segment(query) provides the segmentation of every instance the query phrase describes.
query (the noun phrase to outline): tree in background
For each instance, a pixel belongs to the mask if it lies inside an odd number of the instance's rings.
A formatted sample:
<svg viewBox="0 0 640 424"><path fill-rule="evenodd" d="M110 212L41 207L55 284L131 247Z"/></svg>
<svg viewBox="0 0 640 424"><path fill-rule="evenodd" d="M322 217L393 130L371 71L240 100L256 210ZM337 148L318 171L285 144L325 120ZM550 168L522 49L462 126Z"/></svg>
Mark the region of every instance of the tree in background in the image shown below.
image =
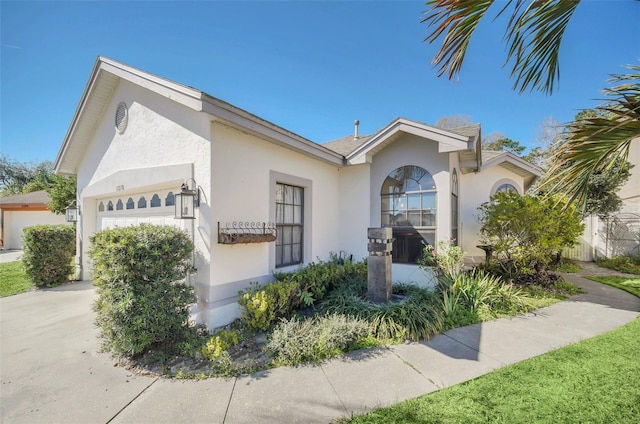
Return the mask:
<svg viewBox="0 0 640 424"><path fill-rule="evenodd" d="M57 214L64 214L66 207L70 205L76 198L76 177L66 177L54 174L53 165L51 161L43 161L37 164L27 163L23 163L10 158L3 154L0 158L0 196L5 196L28 193L41 190L46 190L52 202L48 205L50 210Z"/></svg>
<svg viewBox="0 0 640 424"><path fill-rule="evenodd" d="M473 123L471 116L462 114L458 114L456 115L448 116L444 116L437 121L434 125L435 127L447 130L453 129L465 126L472 125Z"/></svg>
<svg viewBox="0 0 640 424"><path fill-rule="evenodd" d="M54 174L51 177L51 182L46 190L51 200L48 207L51 211L57 214L64 214L66 208L76 200L77 184L77 180L75 176L69 177Z"/></svg>
<svg viewBox="0 0 640 424"><path fill-rule="evenodd" d="M542 0L538 1L510 0L499 2L492 0L464 1L454 0L430 0L426 3L430 8L423 19L433 31L424 40L433 43L444 35L443 42L431 63L439 67L439 76L447 73L450 80L459 74L470 41L479 23L494 3L500 3L499 15L510 12L505 37L508 46L506 63L511 65L511 77L515 79L513 88L521 93L527 90L538 90L552 95L555 81L559 78L559 50L567 26L581 1ZM626 161L631 141L640 134L640 66L628 65L629 73L613 76L612 82L619 85L603 90L610 100L596 109L611 113L611 117L600 117L571 122L566 140L560 149L555 150L549 172L550 177L545 182L544 189L549 192L566 193L568 203L577 202L581 209L586 209L590 176L599 171L612 168L620 161Z"/></svg>
<svg viewBox="0 0 640 424"><path fill-rule="evenodd" d="M487 143L483 143L483 149L495 151L505 151L510 152L516 155L521 156L526 148L526 146L520 144L519 142L506 137L504 137Z"/></svg>

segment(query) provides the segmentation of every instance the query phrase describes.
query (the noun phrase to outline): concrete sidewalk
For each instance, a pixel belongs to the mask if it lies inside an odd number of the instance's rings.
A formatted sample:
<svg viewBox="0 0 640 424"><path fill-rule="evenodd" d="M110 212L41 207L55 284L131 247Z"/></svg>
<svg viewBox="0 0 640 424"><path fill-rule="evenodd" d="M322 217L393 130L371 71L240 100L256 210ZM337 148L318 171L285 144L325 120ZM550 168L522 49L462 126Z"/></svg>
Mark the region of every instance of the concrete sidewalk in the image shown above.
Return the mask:
<svg viewBox="0 0 640 424"><path fill-rule="evenodd" d="M87 282L52 290L32 292L0 300L1 316L1 422L14 423L155 423L326 423L337 418L392 404L476 377L496 369L614 329L639 317L640 299L625 292L566 273L565 278L583 288L586 293L527 315L459 328L437 336L429 341L358 352L313 367L279 368L238 378L197 381L177 381L137 376L114 366L107 355L98 353L90 304L96 294Z"/></svg>

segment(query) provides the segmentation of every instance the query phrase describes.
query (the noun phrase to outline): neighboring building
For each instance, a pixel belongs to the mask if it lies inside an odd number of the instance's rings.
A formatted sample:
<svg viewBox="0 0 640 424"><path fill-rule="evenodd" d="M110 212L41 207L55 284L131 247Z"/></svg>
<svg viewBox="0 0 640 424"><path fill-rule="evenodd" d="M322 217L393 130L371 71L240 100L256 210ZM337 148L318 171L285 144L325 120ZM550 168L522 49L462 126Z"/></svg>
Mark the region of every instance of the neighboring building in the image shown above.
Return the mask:
<svg viewBox="0 0 640 424"><path fill-rule="evenodd" d="M367 227L392 226L394 230L394 281L417 281L426 278L414 263L424 244L454 238L471 257L485 257L477 246L479 225L475 218L476 208L498 190L513 189L523 194L540 175L540 170L517 156L504 152L482 152L480 124L448 131L399 117L371 136L354 135L320 145L203 92L99 56L55 162L56 173L77 176L80 217L78 224L78 252L82 278L90 278L90 263L87 257L89 235L106 228L147 222L180 227L190 232L196 247L194 284L198 300L195 319L211 328L228 323L238 315L237 293L251 282L268 283L274 271L289 271L318 259L327 259L330 252L352 254L357 260L367 255ZM174 219L175 198L184 182L197 185L201 200L194 220ZM277 223L277 240L269 235L243 239L233 233L260 232L242 223Z"/></svg>
<svg viewBox="0 0 640 424"><path fill-rule="evenodd" d="M1 248L7 250L22 249L22 239L23 229L30 226L45 224L66 224L64 215L57 215L50 211L47 206L51 200L46 192L43 190L25 194L15 195L0 198L0 217L1 225L0 240Z"/></svg>
<svg viewBox="0 0 640 424"><path fill-rule="evenodd" d="M632 165L629 179L619 190L618 195L623 203L619 211L610 215L607 219L601 219L595 214L584 218L585 230L576 246L564 251L563 255L568 258L584 261L592 261L598 258L608 258L630 254L635 255L640 255L640 137L631 140L627 161Z"/></svg>

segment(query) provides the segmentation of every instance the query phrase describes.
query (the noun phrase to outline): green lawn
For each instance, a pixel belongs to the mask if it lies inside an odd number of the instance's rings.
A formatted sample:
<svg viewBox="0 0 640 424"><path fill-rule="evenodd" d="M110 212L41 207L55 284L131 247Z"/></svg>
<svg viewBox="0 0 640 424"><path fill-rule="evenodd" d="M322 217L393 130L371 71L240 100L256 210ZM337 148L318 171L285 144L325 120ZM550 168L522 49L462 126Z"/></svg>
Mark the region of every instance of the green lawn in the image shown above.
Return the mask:
<svg viewBox="0 0 640 424"><path fill-rule="evenodd" d="M640 318L616 330L602 335L499 370L476 379L427 395L347 421L351 423L629 423L640 423L640 361L637 356L640 351Z"/></svg>
<svg viewBox="0 0 640 424"><path fill-rule="evenodd" d="M615 287L619 289L624 290L640 298L640 278L632 278L617 276L589 276L585 278Z"/></svg>
<svg viewBox="0 0 640 424"><path fill-rule="evenodd" d="M26 275L22 261L13 261L15 262L0 263L0 297L10 296L31 290L34 286L33 284Z"/></svg>

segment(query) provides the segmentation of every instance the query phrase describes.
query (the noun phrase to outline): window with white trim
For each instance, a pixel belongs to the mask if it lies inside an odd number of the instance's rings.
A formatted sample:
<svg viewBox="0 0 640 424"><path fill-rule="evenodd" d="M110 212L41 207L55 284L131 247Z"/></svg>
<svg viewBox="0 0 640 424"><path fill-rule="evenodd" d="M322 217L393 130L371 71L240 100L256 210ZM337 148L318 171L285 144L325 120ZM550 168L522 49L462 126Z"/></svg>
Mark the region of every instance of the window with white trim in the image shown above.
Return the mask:
<svg viewBox="0 0 640 424"><path fill-rule="evenodd" d="M458 196L458 192L459 188L458 183L458 177L456 169L453 169L452 175L451 188L451 238L454 244L458 246L458 226L459 218L458 211L459 207Z"/></svg>
<svg viewBox="0 0 640 424"><path fill-rule="evenodd" d="M276 248L276 268L299 264L303 262L304 208L304 188L280 183L276 183L276 227L277 231Z"/></svg>
<svg viewBox="0 0 640 424"><path fill-rule="evenodd" d="M391 172L384 182L381 191L381 223L383 227L392 227L395 241L393 247L393 262L400 263L415 263L421 257L425 244L435 244L436 216L436 185L431 174L423 168L413 165L406 165Z"/></svg>

